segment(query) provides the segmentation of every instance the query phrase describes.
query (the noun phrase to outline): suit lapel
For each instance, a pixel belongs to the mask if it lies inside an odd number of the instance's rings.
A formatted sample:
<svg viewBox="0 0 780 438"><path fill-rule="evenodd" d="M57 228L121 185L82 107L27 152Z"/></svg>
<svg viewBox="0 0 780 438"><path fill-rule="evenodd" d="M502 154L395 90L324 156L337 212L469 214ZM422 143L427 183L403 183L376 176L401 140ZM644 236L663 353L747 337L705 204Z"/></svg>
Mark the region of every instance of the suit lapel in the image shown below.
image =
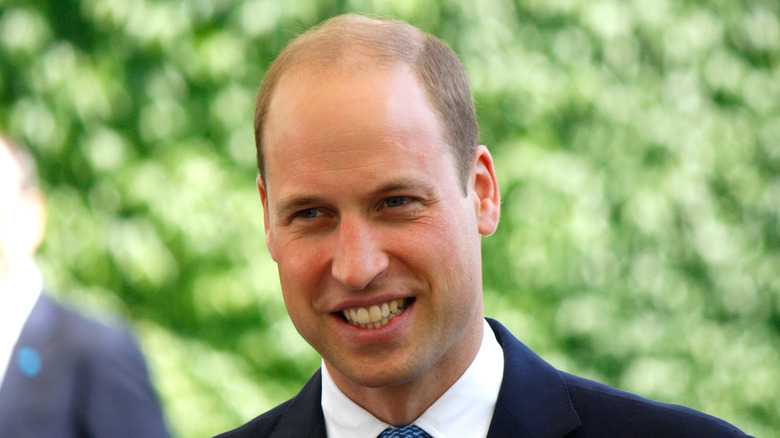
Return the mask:
<svg viewBox="0 0 780 438"><path fill-rule="evenodd" d="M488 438L518 437L549 438L561 438L581 425L579 418L571 403L566 385L558 371L544 361L518 340L505 328L495 320L487 319L504 351L504 374L493 418L488 433Z"/></svg>
<svg viewBox="0 0 780 438"><path fill-rule="evenodd" d="M12 352L4 380L0 389L0 436L5 436L6 428L23 427L33 433L35 425L27 423L31 413L43 410L41 406L50 403L47 393L57 378L58 370L50 352L52 345L57 334L59 321L54 307L46 297L41 295L34 306L24 325Z"/></svg>
<svg viewBox="0 0 780 438"><path fill-rule="evenodd" d="M304 437L317 438L326 438L326 432L323 412L321 406L322 377L319 369L292 401L291 405L279 422L273 433L271 438L300 438Z"/></svg>
<svg viewBox="0 0 780 438"><path fill-rule="evenodd" d="M507 329L493 319L487 319L504 351L504 374L495 410L487 438L525 437L532 438L560 438L582 425L571 403L566 385L558 371L544 361L513 336ZM326 438L325 424L321 406L321 396L322 382L321 371L317 371L294 399L271 436L275 438L309 437L314 438Z"/></svg>

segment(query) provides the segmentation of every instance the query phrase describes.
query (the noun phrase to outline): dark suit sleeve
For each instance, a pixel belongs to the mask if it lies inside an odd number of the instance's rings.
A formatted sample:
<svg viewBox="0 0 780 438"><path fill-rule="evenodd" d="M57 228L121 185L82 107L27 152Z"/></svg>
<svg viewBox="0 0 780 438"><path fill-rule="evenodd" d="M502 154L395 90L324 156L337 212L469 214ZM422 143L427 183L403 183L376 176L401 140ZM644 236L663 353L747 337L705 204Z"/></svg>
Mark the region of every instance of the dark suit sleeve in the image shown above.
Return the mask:
<svg viewBox="0 0 780 438"><path fill-rule="evenodd" d="M495 320L487 319L503 349L505 361L504 373L495 411L488 434L489 438L519 437L614 438L656 438L660 437L691 438L748 438L743 432L725 421L685 407L656 402L589 380L558 371L514 337L509 331Z"/></svg>
<svg viewBox="0 0 780 438"><path fill-rule="evenodd" d="M321 406L321 395L322 381L321 372L318 370L295 397L243 425L236 429L219 435L216 438L326 438L326 430L323 412Z"/></svg>
<svg viewBox="0 0 780 438"><path fill-rule="evenodd" d="M125 437L139 437L152 438L169 436L157 397L151 385L144 358L136 345L126 332L104 327L91 335L97 340L89 345L89 352L82 357L84 361L80 366L83 379L79 379L85 386L79 391L82 396L82 423L87 436L120 438Z"/></svg>

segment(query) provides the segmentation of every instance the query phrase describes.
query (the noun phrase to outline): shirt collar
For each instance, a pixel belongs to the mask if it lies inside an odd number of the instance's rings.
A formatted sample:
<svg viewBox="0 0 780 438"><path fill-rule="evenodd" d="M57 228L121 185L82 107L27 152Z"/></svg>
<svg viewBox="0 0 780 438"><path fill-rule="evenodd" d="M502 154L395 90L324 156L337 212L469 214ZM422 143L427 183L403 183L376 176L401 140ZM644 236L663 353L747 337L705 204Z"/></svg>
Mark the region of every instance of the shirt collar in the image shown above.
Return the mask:
<svg viewBox="0 0 780 438"><path fill-rule="evenodd" d="M413 423L419 426L434 438L471 437L486 437L489 428L502 380L504 364L503 352L492 330L485 320L481 346L474 360L461 377ZM322 405L328 436L334 437L355 438L377 437L389 425L379 420L347 397L336 385L323 363L322 370Z"/></svg>

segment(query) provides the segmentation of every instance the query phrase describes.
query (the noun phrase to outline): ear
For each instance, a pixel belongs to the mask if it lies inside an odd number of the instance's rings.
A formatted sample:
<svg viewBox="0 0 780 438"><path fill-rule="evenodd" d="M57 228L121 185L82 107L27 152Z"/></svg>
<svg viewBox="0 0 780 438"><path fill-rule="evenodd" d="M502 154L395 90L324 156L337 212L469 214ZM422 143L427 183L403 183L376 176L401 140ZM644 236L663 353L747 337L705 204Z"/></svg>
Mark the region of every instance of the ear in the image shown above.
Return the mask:
<svg viewBox="0 0 780 438"><path fill-rule="evenodd" d="M262 179L262 175L258 175L256 181L262 204L263 208L263 214L265 235L266 245L271 252L273 258L273 253L271 244L272 242L272 234L270 230L269 222L268 203L267 192Z"/></svg>
<svg viewBox="0 0 780 438"><path fill-rule="evenodd" d="M498 224L500 213L500 195L492 158L488 150L485 146L481 145L476 148L470 176L470 189L475 199L478 227L480 234L487 236L492 234L496 229Z"/></svg>

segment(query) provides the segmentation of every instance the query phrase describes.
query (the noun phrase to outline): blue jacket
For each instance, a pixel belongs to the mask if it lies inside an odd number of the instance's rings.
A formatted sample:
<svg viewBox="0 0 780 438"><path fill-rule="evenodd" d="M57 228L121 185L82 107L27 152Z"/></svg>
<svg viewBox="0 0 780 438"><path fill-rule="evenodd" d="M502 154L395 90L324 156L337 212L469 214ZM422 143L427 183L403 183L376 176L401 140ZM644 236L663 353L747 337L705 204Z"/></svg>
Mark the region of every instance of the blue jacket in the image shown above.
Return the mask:
<svg viewBox="0 0 780 438"><path fill-rule="evenodd" d="M682 437L689 438L746 437L744 433L724 421L688 408L655 402L591 381L558 371L530 350L497 321L487 319L503 349L505 361L504 373L496 406L487 438L596 438L635 438ZM300 438L307 437L326 438L324 418L320 404L321 394L321 374L318 370L296 397L234 430L220 435L219 438Z"/></svg>
<svg viewBox="0 0 780 438"><path fill-rule="evenodd" d="M126 332L95 323L61 307L42 295L36 303L24 326L15 346L0 391L0 437L18 438L133 437L155 438L168 436L161 409L150 382L145 363L140 351Z"/></svg>

